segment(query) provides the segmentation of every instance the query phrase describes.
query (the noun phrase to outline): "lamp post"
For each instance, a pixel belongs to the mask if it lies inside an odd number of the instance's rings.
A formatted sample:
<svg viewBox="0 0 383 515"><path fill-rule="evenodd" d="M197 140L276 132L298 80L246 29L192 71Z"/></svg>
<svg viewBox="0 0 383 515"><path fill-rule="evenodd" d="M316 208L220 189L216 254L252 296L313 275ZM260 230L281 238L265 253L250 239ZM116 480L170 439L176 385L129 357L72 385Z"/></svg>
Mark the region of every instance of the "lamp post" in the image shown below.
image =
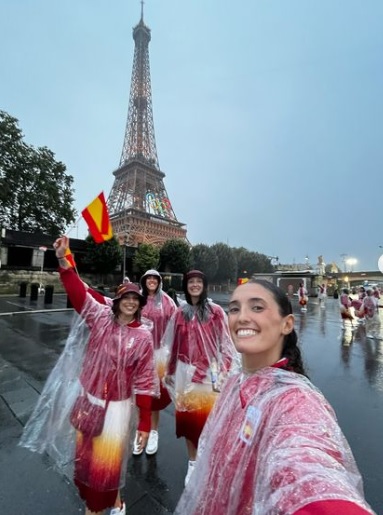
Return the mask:
<svg viewBox="0 0 383 515"><path fill-rule="evenodd" d="M44 293L43 276L43 270L44 264L45 252L47 251L47 247L43 246L41 246L40 248L39 246L39 251L42 252L41 261L41 265L40 274L41 276L39 288L39 293Z"/></svg>
<svg viewBox="0 0 383 515"><path fill-rule="evenodd" d="M123 254L122 273L122 281L123 283L126 275L126 248L128 245L128 235L126 234L120 239L120 243L122 244L123 250ZM122 243L121 242L122 239Z"/></svg>
<svg viewBox="0 0 383 515"><path fill-rule="evenodd" d="M123 246L123 263L122 276L122 280L123 282L126 275L126 244L124 241Z"/></svg>
<svg viewBox="0 0 383 515"><path fill-rule="evenodd" d="M356 266L357 260L356 258L351 258L351 257L346 259L346 263L348 266L349 270L347 271L352 272L353 272L353 267L355 264Z"/></svg>

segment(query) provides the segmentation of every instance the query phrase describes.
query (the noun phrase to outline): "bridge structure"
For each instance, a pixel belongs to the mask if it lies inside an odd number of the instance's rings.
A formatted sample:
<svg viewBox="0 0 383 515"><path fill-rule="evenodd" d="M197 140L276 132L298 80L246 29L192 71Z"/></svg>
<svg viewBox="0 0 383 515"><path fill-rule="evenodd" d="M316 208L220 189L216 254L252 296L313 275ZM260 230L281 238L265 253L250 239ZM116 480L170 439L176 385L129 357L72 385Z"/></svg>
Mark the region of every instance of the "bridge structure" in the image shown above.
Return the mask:
<svg viewBox="0 0 383 515"><path fill-rule="evenodd" d="M253 274L253 278L265 279L275 284L287 292L291 291L296 292L302 281L310 296L316 296L318 292L318 287L324 282L327 286L327 291L328 295L332 295L336 289L347 288L377 284L381 288L383 288L383 274L379 271L367 271L339 272L322 275L315 270L307 269L303 270L277 270L272 273L257 273Z"/></svg>
<svg viewBox="0 0 383 515"><path fill-rule="evenodd" d="M377 284L383 286L383 273L379 271L358 271L340 272L336 273L326 274L325 278L331 280L335 280L339 283L347 284L350 286L356 286L366 284Z"/></svg>

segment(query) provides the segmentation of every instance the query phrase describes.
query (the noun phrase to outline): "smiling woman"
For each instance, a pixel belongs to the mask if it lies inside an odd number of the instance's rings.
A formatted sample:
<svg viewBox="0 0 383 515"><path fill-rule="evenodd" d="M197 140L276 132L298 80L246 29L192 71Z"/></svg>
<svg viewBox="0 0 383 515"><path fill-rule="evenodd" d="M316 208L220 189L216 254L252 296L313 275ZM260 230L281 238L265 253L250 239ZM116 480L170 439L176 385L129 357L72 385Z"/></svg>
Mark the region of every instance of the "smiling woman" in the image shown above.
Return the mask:
<svg viewBox="0 0 383 515"><path fill-rule="evenodd" d="M108 507L113 515L122 515L126 512L120 496L120 488L125 485L126 464L135 432L133 411L134 403L139 407L138 440L141 447L145 446L150 429L150 415L151 397L159 394L158 378L155 372L152 334L141 322L141 310L147 302L138 287L130 282L119 286L111 305L98 301L73 270L65 257L69 244L68 238L64 236L56 240L54 246L59 263L60 278L79 317L75 320L62 356L49 378L34 413L25 428L21 443L32 450L45 451L54 456L59 465L74 463L74 482L86 504L86 513L101 513ZM82 332L85 325L87 330Z"/></svg>
<svg viewBox="0 0 383 515"><path fill-rule="evenodd" d="M285 336L290 335L296 337L294 329L294 316L290 313L287 305L287 312L281 314L279 307L273 295L260 284L247 283L241 288L237 288L233 294L229 307L229 326L233 340L237 349L242 355L244 370L253 371L273 364L281 358L284 342L288 340Z"/></svg>
<svg viewBox="0 0 383 515"><path fill-rule="evenodd" d="M207 295L207 280L205 274L198 270L192 270L184 275L183 286L186 301L177 310L170 321L164 336L162 344L168 355L165 380L169 393L174 402L176 409L176 431L177 437L185 437L189 458L188 469L185 480L185 485L189 480L194 469L199 438L207 418L217 398L222 385L230 373L237 369L238 365L237 355L229 334L226 314L220 306L208 300Z"/></svg>
<svg viewBox="0 0 383 515"><path fill-rule="evenodd" d="M288 515L329 515L344 513L351 515L365 515L374 513L364 498L361 478L350 448L338 424L333 410L319 390L315 388L305 375L294 326L291 304L284 292L268 281L256 280L237 287L233 293L229 307L229 329L236 348L242 355L243 371L229 378L205 426L200 439L195 471L180 500L175 513L181 515L209 515L213 513L244 515L250 513L261 515L276 513Z"/></svg>
<svg viewBox="0 0 383 515"><path fill-rule="evenodd" d="M161 382L164 374L164 361L160 347L161 339L165 331L167 325L176 308L175 302L162 289L162 278L160 273L154 269L148 269L140 280L142 290L142 294L147 301L142 314L152 322L152 331L154 345L156 366L158 376ZM152 455L158 451L159 435L158 431L160 412L172 402L165 387L160 383L160 398L152 400L151 423L151 427L148 442L145 450L146 454ZM142 454L142 448L135 445L133 451L134 456Z"/></svg>

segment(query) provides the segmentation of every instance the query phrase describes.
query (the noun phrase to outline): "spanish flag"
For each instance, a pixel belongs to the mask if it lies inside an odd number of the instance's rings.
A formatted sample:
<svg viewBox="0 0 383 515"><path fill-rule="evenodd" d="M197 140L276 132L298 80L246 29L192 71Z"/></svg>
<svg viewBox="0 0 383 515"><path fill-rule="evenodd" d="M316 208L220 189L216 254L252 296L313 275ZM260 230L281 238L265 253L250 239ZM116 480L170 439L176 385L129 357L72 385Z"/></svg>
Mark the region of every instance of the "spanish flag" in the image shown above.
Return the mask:
<svg viewBox="0 0 383 515"><path fill-rule="evenodd" d="M91 235L96 243L102 243L112 238L113 234L106 203L103 191L82 211L82 215L87 224Z"/></svg>
<svg viewBox="0 0 383 515"><path fill-rule="evenodd" d="M65 257L67 261L72 268L76 268L76 264L73 256L71 252L69 246L66 250L65 255Z"/></svg>

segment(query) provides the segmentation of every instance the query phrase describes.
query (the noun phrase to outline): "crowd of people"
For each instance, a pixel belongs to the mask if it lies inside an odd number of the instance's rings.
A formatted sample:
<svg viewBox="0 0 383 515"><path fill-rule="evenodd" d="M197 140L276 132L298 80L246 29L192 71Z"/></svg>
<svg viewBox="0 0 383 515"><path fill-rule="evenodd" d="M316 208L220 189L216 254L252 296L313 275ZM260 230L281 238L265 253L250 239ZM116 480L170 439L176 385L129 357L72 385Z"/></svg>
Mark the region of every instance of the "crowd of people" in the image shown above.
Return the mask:
<svg viewBox="0 0 383 515"><path fill-rule="evenodd" d="M366 287L362 286L358 288L352 288L351 293L348 288L343 288L339 298L341 319L344 327L348 320L351 325L353 331L357 325L365 325L367 338L382 340L380 332L381 324L379 314L379 302L381 295L379 288L375 286Z"/></svg>
<svg viewBox="0 0 383 515"><path fill-rule="evenodd" d="M151 268L141 277L140 287L126 279L117 289L113 299L107 299L83 283L68 261L69 241L64 235L54 243L62 283L77 314L63 353L48 379L39 401L23 433L21 444L35 451L47 451L60 464L72 463L74 482L85 505L85 515L102 514L108 508L112 515L124 515L127 510L119 492L125 482L126 463L131 455L154 454L158 451L160 412L173 401L175 408L175 434L185 440L189 459L185 479L185 489L175 510L179 515L254 514L328 515L338 513L365 515L374 513L364 497L361 478L351 450L329 403L307 377L298 343L291 302L283 291L268 281L252 280L237 287L231 296L228 313L208 298L207 276L200 269L186 272L182 284L185 300L179 306L163 291L161 274ZM368 321L374 296L368 292L358 310ZM301 283L298 300L304 309L307 305L307 291ZM350 310L352 301L349 297L340 304ZM319 302L326 301L324 290Z"/></svg>

